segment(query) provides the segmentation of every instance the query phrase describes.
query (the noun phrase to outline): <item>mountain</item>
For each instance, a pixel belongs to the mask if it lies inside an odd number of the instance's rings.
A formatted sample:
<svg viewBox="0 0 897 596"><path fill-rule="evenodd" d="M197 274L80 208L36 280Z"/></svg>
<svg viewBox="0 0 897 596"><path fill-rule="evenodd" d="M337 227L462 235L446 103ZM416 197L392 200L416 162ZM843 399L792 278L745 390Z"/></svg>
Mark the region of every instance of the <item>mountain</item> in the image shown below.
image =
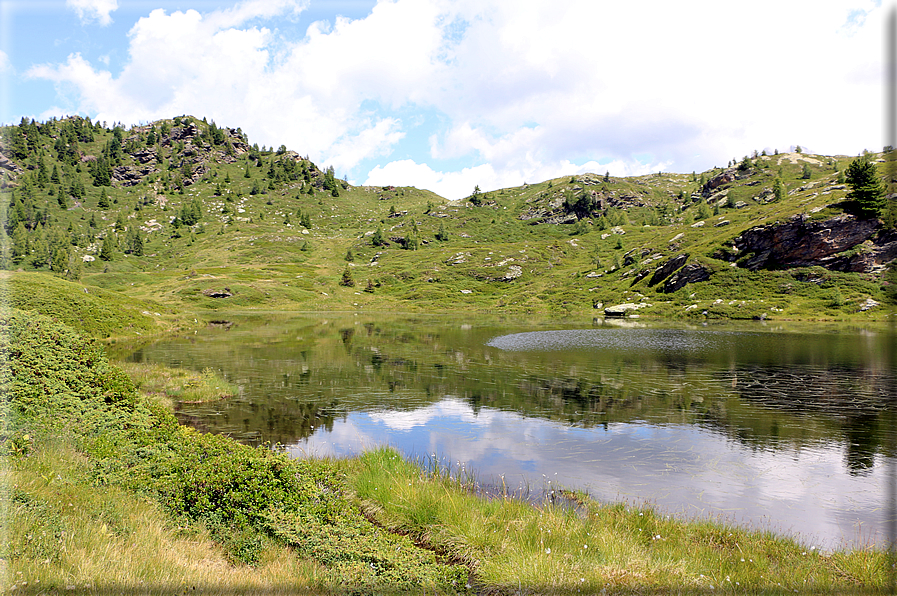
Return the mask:
<svg viewBox="0 0 897 596"><path fill-rule="evenodd" d="M482 192L454 202L416 187L355 187L283 145L277 149L251 145L244 132L188 115L127 128L75 117L3 127L0 140L2 268L42 272L186 311L252 308L444 310L618 314L694 318L884 318L894 293L897 234L890 226L848 201L844 173L854 158L795 152L745 157L740 163L692 174L661 173L625 178L590 173ZM882 163L883 154L869 154L866 159Z"/></svg>

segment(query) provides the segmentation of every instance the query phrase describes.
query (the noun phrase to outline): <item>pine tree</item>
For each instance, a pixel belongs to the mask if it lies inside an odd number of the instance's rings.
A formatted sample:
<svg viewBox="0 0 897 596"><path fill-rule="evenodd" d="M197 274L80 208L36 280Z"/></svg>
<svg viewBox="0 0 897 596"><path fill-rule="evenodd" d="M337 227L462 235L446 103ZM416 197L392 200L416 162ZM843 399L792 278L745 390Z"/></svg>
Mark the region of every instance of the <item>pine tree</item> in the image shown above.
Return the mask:
<svg viewBox="0 0 897 596"><path fill-rule="evenodd" d="M342 274L340 285L347 287L355 287L355 282L352 276L350 268L347 266Z"/></svg>
<svg viewBox="0 0 897 596"><path fill-rule="evenodd" d="M94 186L111 186L111 168L105 156L101 156L93 164L91 168L91 173L94 180Z"/></svg>
<svg viewBox="0 0 897 596"><path fill-rule="evenodd" d="M66 248L58 248L53 251L50 261L50 270L61 275L67 270L70 258L69 250Z"/></svg>
<svg viewBox="0 0 897 596"><path fill-rule="evenodd" d="M114 257L114 242L111 233L107 233L103 240L103 241L99 255L99 258L104 261L112 261Z"/></svg>
<svg viewBox="0 0 897 596"><path fill-rule="evenodd" d="M50 251L43 233L37 233L31 242L31 252L30 259L32 266L37 268L42 267L48 264L50 257Z"/></svg>
<svg viewBox="0 0 897 596"><path fill-rule="evenodd" d="M83 270L83 259L78 255L76 251L72 250L69 253L69 261L65 275L65 278L70 281L77 281L81 278Z"/></svg>
<svg viewBox="0 0 897 596"><path fill-rule="evenodd" d="M15 226L12 235L12 261L17 264L22 262L29 254L29 237L24 223L20 222Z"/></svg>
<svg viewBox="0 0 897 596"><path fill-rule="evenodd" d="M856 159L848 166L845 175L846 182L852 188L847 194L847 199L853 202L862 214L870 216L878 216L882 212L884 205L884 186L878 174L874 163L864 156Z"/></svg>
<svg viewBox="0 0 897 596"><path fill-rule="evenodd" d="M773 195L776 202L782 201L785 197L785 187L783 182L781 178L777 176L774 180L773 187Z"/></svg>

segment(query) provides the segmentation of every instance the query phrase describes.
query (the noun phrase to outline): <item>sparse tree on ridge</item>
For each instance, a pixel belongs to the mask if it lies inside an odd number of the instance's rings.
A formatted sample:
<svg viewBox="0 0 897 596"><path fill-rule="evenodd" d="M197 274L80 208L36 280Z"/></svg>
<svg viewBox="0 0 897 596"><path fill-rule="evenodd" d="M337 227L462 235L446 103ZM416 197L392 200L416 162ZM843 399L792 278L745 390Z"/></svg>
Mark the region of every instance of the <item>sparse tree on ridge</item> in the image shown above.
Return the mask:
<svg viewBox="0 0 897 596"><path fill-rule="evenodd" d="M785 195L785 187L783 182L781 178L777 176L774 180L773 187L773 191L774 201L778 202L784 199Z"/></svg>
<svg viewBox="0 0 897 596"><path fill-rule="evenodd" d="M874 163L864 156L853 160L846 170L845 179L851 189L847 194L847 199L855 204L862 214L870 216L877 216L881 214L884 206L884 186L878 174Z"/></svg>

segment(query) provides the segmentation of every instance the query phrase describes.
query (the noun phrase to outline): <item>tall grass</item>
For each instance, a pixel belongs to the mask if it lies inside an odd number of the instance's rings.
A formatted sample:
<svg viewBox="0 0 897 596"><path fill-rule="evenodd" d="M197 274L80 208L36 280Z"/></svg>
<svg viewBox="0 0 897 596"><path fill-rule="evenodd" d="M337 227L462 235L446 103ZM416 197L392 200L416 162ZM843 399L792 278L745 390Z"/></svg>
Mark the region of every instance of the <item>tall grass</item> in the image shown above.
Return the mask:
<svg viewBox="0 0 897 596"><path fill-rule="evenodd" d="M200 525L177 525L158 504L117 487L98 487L90 481L90 461L64 440L50 440L25 458L9 458L11 466L3 471L4 499L8 522L3 557L7 564L5 576L0 581L0 591L7 593L81 593L93 591L171 593L198 590L208 594L233 594L235 588L244 593L292 593L296 590L324 590L337 584L333 574L314 562L297 558L284 546L269 542L257 567L232 565L224 551Z"/></svg>
<svg viewBox="0 0 897 596"><path fill-rule="evenodd" d="M175 401L194 403L214 401L238 395L241 391L239 386L224 379L212 369L207 367L201 373L186 369L169 367L159 364L123 362L118 365L134 382L138 389L146 395L155 397L169 406Z"/></svg>
<svg viewBox="0 0 897 596"><path fill-rule="evenodd" d="M754 532L709 521L683 521L659 514L649 508L600 504L580 495L570 495L580 501L579 508L558 504L531 505L513 497L485 499L469 491L470 485L403 460L395 451L384 447L359 456L352 478L357 496L368 513L390 529L413 536L416 540L470 566L479 590L512 593L619 593L756 593L771 594L800 593L887 593L888 567L886 554L876 550L859 550L826 554L767 532Z"/></svg>

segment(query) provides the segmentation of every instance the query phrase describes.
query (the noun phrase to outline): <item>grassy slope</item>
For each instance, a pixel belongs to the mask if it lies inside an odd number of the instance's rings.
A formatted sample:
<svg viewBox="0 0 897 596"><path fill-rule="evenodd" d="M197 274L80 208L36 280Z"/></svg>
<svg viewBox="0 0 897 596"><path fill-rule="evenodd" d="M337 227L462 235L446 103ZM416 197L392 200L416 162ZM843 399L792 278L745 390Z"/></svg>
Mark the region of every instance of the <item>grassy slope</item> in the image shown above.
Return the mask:
<svg viewBox="0 0 897 596"><path fill-rule="evenodd" d="M102 235L115 235L123 248L127 231L114 229L120 216L128 229L158 221L162 228L146 233L144 257L117 251L113 260L85 263L82 282L181 310L209 312L224 308L428 310L464 309L497 312L587 313L596 305L643 300L642 316L750 318L764 314L770 318L882 318L886 309L856 312L867 297L883 302L882 281L873 275L824 272L822 284L796 280L795 271L749 272L712 257L745 229L801 214L819 218L838 213L847 188L837 184L837 170L844 170L851 158L793 154L760 157L748 177L728 185L710 201L699 198L700 178L710 179L719 169L693 175L665 174L609 179L590 174L487 192L478 208L467 201L449 202L430 192L412 188L344 187L337 198L320 189L308 195L305 180L268 179L268 163L281 157L270 151L260 152L262 167L248 164L245 153L229 164L200 149L207 171L203 179L179 192L164 182L176 174L181 157L175 144L159 146L161 169L133 187L93 187L86 166L70 173L87 187L87 198L62 210L55 199L56 186L33 187L34 205L49 212L55 225L71 226L79 242L78 255L96 256ZM625 207L572 225L537 224L520 216L579 194L585 188L622 202ZM634 283L638 273L684 251L716 272L711 279L665 295L644 280ZM194 198L202 202L203 218L197 225L176 230L167 222ZM112 134L104 130L79 148L87 155L99 155ZM788 195L782 202L770 202L767 194L776 175L784 179ZM389 238L406 238L416 227L420 250L405 250ZM52 137L44 137L46 168L55 166ZM372 246L371 234L380 227L389 246ZM209 298L202 291L230 289L231 298ZM97 207L101 191L114 201L108 210ZM522 275L512 281L496 281L518 266ZM339 285L347 268L356 286ZM811 179L801 179L803 165L810 166ZM34 167L38 160L33 156L22 164ZM449 239L435 239L441 227ZM125 153L124 164L139 165ZM29 268L28 258L15 265ZM262 193L249 194L255 184Z"/></svg>
<svg viewBox="0 0 897 596"><path fill-rule="evenodd" d="M54 276L22 272L0 272L0 304L24 310L41 312L59 322L88 335L99 338L157 334L173 330L178 321L175 311L171 308L150 300L137 300L119 293L64 280Z"/></svg>

